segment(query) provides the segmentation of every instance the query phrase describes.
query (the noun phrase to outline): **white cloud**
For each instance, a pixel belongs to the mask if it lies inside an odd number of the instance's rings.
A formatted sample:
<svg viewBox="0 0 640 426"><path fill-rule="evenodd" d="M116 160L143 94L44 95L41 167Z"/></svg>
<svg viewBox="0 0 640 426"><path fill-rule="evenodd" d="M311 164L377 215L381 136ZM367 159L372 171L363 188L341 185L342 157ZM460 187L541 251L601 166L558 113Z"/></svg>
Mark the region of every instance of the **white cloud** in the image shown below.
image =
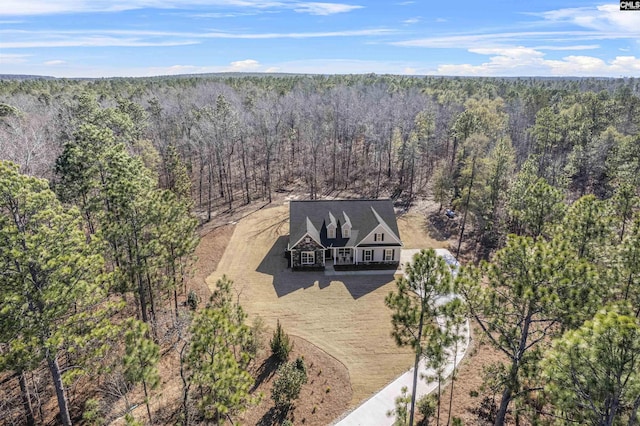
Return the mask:
<svg viewBox="0 0 640 426"><path fill-rule="evenodd" d="M363 8L363 6L356 5L352 5L333 3L326 3L313 2L309 3L300 3L296 4L292 7L294 11L301 13L306 13L314 15L319 15L323 16L335 14L340 13L350 12L350 11Z"/></svg>
<svg viewBox="0 0 640 426"><path fill-rule="evenodd" d="M341 31L319 32L293 33L239 33L217 32L205 33L198 35L194 35L206 38L248 39L267 39L290 38L296 39L311 38L338 37L372 36L391 34L395 31L388 29L367 29L365 30L349 30Z"/></svg>
<svg viewBox="0 0 640 426"><path fill-rule="evenodd" d="M489 47L500 47L536 43L574 43L581 40L631 39L636 40L640 35L640 26L636 32L611 32L605 33L581 30L571 31L539 31L511 32L480 34L467 34L440 36L400 41L389 43L392 45L408 47L441 48L454 48L463 49Z"/></svg>
<svg viewBox="0 0 640 426"><path fill-rule="evenodd" d="M369 73L386 74L403 74L406 69L415 68L413 63L398 61L384 61L368 60L346 59L316 59L288 61L274 64L269 64L269 67L277 67L279 72L289 73L312 74L365 74Z"/></svg>
<svg viewBox="0 0 640 426"><path fill-rule="evenodd" d="M242 60L231 62L228 71L233 72L237 72L258 71L261 67L259 62L255 60L251 59Z"/></svg>
<svg viewBox="0 0 640 426"><path fill-rule="evenodd" d="M124 38L100 36L83 36L79 37L70 37L58 38L54 37L50 38L36 40L5 42L0 43L0 48L7 49L39 48L70 47L125 47L178 46L197 44L201 42L192 40L178 41L148 41L132 38Z"/></svg>
<svg viewBox="0 0 640 426"><path fill-rule="evenodd" d="M261 65L258 61L251 59L234 61L226 65L208 65L204 66L196 65L174 65L166 67L155 67L109 70L102 70L103 74L98 76L128 76L137 77L167 75L194 74L234 72L273 72Z"/></svg>
<svg viewBox="0 0 640 426"><path fill-rule="evenodd" d="M469 49L469 52L484 55L496 55L500 57L504 57L521 60L526 59L531 59L538 58L544 56L544 54L534 49L521 46L516 47L492 48L477 48Z"/></svg>
<svg viewBox="0 0 640 426"><path fill-rule="evenodd" d="M382 61L372 61L349 59L318 59L290 61L275 63L263 64L251 59L235 61L227 65L195 66L189 65L177 65L170 67L163 67L102 70L79 70L73 75L80 76L102 77L107 76L148 76L202 73L237 72L257 72L272 73L276 72L287 73L312 74L363 74L367 73L388 74L425 74L426 70L422 72L412 64L393 61L388 62ZM54 70L48 73L56 75Z"/></svg>
<svg viewBox="0 0 640 426"><path fill-rule="evenodd" d="M228 18L232 18L244 16L253 16L257 14L252 12L250 13L230 13L232 12L224 13L220 12L218 13L213 12L209 13L191 13L184 15L193 18L202 18L209 19L207 18L215 19Z"/></svg>
<svg viewBox="0 0 640 426"><path fill-rule="evenodd" d="M636 13L620 12L618 4L605 4L594 7L569 8L553 10L537 14L550 23L570 23L585 28L601 31L610 32L626 31L637 34L640 27L640 14Z"/></svg>
<svg viewBox="0 0 640 426"><path fill-rule="evenodd" d="M6 65L11 64L19 64L27 62L27 58L31 56L32 55L22 54L8 54L0 53L0 64Z"/></svg>
<svg viewBox="0 0 640 426"><path fill-rule="evenodd" d="M0 35L5 40L0 43L0 48L9 49L64 47L99 47L114 46L123 47L178 46L198 44L204 39L296 39L342 37L360 37L384 35L394 33L388 29L374 29L321 32L293 33L246 33L212 32L193 33L187 32L153 31L123 30L99 30L91 31L79 30L57 31L38 31L10 30L0 30ZM16 41L7 41L11 38Z"/></svg>
<svg viewBox="0 0 640 426"><path fill-rule="evenodd" d="M435 48L453 48L464 49L488 47L501 47L519 45L541 45L540 50L583 50L599 48L592 44L579 44L575 42L593 40L640 40L640 13L620 12L618 4L605 4L600 6L558 9L529 15L540 16L543 21L527 23L527 27L534 29L525 31L517 31L465 33L452 34L398 41L390 43L397 46Z"/></svg>
<svg viewBox="0 0 640 426"><path fill-rule="evenodd" d="M167 9L182 9L201 6L214 7L231 7L241 9L259 9L293 10L296 12L317 15L328 15L347 12L364 7L363 6L340 3L316 2L299 2L295 0L282 0L278 1L264 0L31 0L27 1L21 0L4 0L0 12L0 16L25 16L29 15L70 14L97 12L116 12L146 8Z"/></svg>
<svg viewBox="0 0 640 426"><path fill-rule="evenodd" d="M595 44L589 45L571 45L561 46L559 45L555 46L551 45L539 46L532 47L532 49L541 50L564 51L588 50L599 49L601 45Z"/></svg>
<svg viewBox="0 0 640 426"><path fill-rule="evenodd" d="M497 46L501 46L507 43L512 43L517 40L540 34L536 32L506 32L504 33L480 34L472 34L454 35L430 37L425 38L393 42L389 44L399 46L414 47L437 48L460 48L465 49L477 47Z"/></svg>
<svg viewBox="0 0 640 426"><path fill-rule="evenodd" d="M49 60L51 61L46 61L43 63L44 65L53 66L59 65L66 64L66 61L62 60Z"/></svg>
<svg viewBox="0 0 640 426"><path fill-rule="evenodd" d="M407 19L401 22L405 23L404 24L410 25L418 23L421 21L421 17L414 17L412 18Z"/></svg>
<svg viewBox="0 0 640 426"><path fill-rule="evenodd" d="M558 60L544 59L544 53L531 48L519 47L515 48L504 48L470 49L469 52L490 56L488 61L479 65L465 64L442 64L429 74L448 75L481 76L596 76L601 77L640 76L640 59L633 56L619 56L608 62L593 56L570 55Z"/></svg>

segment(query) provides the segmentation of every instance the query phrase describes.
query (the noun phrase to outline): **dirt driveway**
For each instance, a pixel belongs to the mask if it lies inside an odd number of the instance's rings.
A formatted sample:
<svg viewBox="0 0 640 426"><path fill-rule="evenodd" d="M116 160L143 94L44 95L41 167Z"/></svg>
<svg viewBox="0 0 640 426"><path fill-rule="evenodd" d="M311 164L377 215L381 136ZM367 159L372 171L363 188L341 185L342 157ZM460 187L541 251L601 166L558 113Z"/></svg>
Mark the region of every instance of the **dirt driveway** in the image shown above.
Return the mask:
<svg viewBox="0 0 640 426"><path fill-rule="evenodd" d="M260 315L267 325L274 327L278 318L287 332L301 337L316 345L343 363L349 371L353 392L351 406L355 406L411 367L413 358L409 349L397 347L391 337L390 312L384 305L384 298L394 287L392 275L326 277L320 272L293 272L287 269L284 254L288 238L288 204L257 211L239 221L216 271L206 280L210 287L224 274L234 281L241 303L250 316ZM432 240L427 236L424 215L405 215L399 219L400 236L405 242L405 248L443 247L443 243Z"/></svg>

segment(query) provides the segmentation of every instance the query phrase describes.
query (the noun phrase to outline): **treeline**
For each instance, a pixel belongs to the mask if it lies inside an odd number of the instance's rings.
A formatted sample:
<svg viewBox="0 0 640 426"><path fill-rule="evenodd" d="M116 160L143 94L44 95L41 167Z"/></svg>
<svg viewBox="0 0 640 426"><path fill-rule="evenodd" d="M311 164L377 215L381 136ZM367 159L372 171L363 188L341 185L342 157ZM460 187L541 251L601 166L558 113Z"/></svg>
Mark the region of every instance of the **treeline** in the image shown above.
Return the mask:
<svg viewBox="0 0 640 426"><path fill-rule="evenodd" d="M502 138L509 137L519 165L531 154L541 154L541 168L557 181L570 159L574 165L573 184L582 192L607 183L601 172L584 172L587 160L600 165L607 150L593 151L602 136L610 144L619 144L617 137L637 134L640 83L634 79L574 80L420 78L371 75L367 76L123 79L88 81L4 81L0 88L3 120L2 145L5 156L24 166L26 172L51 177L54 161L69 133L70 122L87 97L93 97L101 107L116 107L131 114L138 133L153 146L162 160L155 164L164 187L170 179L164 166L168 163L169 147L173 145L186 165L193 183L193 198L202 208L226 202L230 207L259 198L268 200L272 192L296 184L312 198L329 191L344 190L371 197L390 192L409 198L424 193L427 182L443 160L449 159L454 167L463 160L467 150L462 146L471 133L483 133L491 140L484 151L489 150ZM610 127L615 133L601 134Z"/></svg>
<svg viewBox="0 0 640 426"><path fill-rule="evenodd" d="M146 137L147 126L145 109L130 101L119 99L114 106L100 105L95 94L83 93L74 102L56 110L56 120L43 123L43 133L25 133L25 139L16 138L16 126L31 122L22 111L4 103L2 123L6 138L18 151L4 151L12 161L11 152L27 153L22 165L0 159L0 379L0 419L2 424L45 424L53 422L68 426L78 422L94 425L107 424L123 416L127 425L143 424L143 416L131 414L138 405L145 405L148 424L153 424L162 415L184 425L205 421L225 422L259 399L250 393L255 380L247 370L261 346L260 325L251 329L241 308L235 300L230 280L220 280L204 309L196 311L201 295L187 287L197 244L197 220L192 214L191 182L185 164L170 144L164 164ZM171 377L180 377L182 386L169 395L169 414L154 412L150 402L161 381L160 358L179 364L170 370ZM165 188L159 187L161 169ZM31 175L49 176L50 180Z"/></svg>
<svg viewBox="0 0 640 426"><path fill-rule="evenodd" d="M2 371L12 371L18 378L24 414L28 424L34 424L36 416L32 401L36 386L33 377L43 362L47 366L56 395L60 424L69 425L78 414L77 397L85 412L92 412L84 394L68 396L69 391L81 387L90 395L101 388L107 395L126 395L137 384L142 384L145 395L158 381L159 344L177 327L180 317L178 295L185 292L185 285L198 239L195 232L197 222L190 214L191 201L179 191L158 188L157 175L145 166L140 158L129 153L127 149L138 146L143 123L135 124L127 112L100 107L88 97L70 112L63 144L59 147L54 169L56 180L52 182L20 173L17 164L0 161L0 268L3 272L0 283L3 305L0 311L0 366ZM12 421L11 404L3 414L7 421Z"/></svg>

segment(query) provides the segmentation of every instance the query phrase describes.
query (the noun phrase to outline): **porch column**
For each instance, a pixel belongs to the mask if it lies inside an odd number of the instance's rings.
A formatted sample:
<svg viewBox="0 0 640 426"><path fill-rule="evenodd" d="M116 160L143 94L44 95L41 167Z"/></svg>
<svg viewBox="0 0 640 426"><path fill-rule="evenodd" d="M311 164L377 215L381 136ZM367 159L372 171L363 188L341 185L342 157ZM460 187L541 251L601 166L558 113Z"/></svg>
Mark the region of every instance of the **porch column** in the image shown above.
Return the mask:
<svg viewBox="0 0 640 426"><path fill-rule="evenodd" d="M333 262L334 266L336 265L337 249L335 248L333 248Z"/></svg>
<svg viewBox="0 0 640 426"><path fill-rule="evenodd" d="M325 253L325 249L323 249L322 252L322 258L323 262L322 263L324 267L325 265L325 259L326 255Z"/></svg>
<svg viewBox="0 0 640 426"><path fill-rule="evenodd" d="M357 247L354 247L354 255L355 265L359 264L358 263L358 254Z"/></svg>

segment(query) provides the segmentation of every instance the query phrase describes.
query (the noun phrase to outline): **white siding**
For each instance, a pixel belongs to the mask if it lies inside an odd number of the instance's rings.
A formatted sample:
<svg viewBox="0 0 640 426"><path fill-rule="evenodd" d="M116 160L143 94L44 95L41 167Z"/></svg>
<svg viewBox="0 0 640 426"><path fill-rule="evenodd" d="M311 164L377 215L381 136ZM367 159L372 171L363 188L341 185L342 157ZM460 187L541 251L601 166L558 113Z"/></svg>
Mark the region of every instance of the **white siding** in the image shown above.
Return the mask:
<svg viewBox="0 0 640 426"><path fill-rule="evenodd" d="M373 250L373 258L370 262L384 262L384 250L389 248L387 247L368 247L366 248L359 248L357 257L358 263L366 262L364 259L363 254L365 250ZM392 249L394 253L393 259L387 261L387 262L398 261L399 257L400 249L401 248L397 247Z"/></svg>
<svg viewBox="0 0 640 426"><path fill-rule="evenodd" d="M382 225L378 225L374 230L359 243L359 245L370 244L392 244L399 243L394 236L387 231ZM384 234L384 241L375 241L375 234Z"/></svg>

